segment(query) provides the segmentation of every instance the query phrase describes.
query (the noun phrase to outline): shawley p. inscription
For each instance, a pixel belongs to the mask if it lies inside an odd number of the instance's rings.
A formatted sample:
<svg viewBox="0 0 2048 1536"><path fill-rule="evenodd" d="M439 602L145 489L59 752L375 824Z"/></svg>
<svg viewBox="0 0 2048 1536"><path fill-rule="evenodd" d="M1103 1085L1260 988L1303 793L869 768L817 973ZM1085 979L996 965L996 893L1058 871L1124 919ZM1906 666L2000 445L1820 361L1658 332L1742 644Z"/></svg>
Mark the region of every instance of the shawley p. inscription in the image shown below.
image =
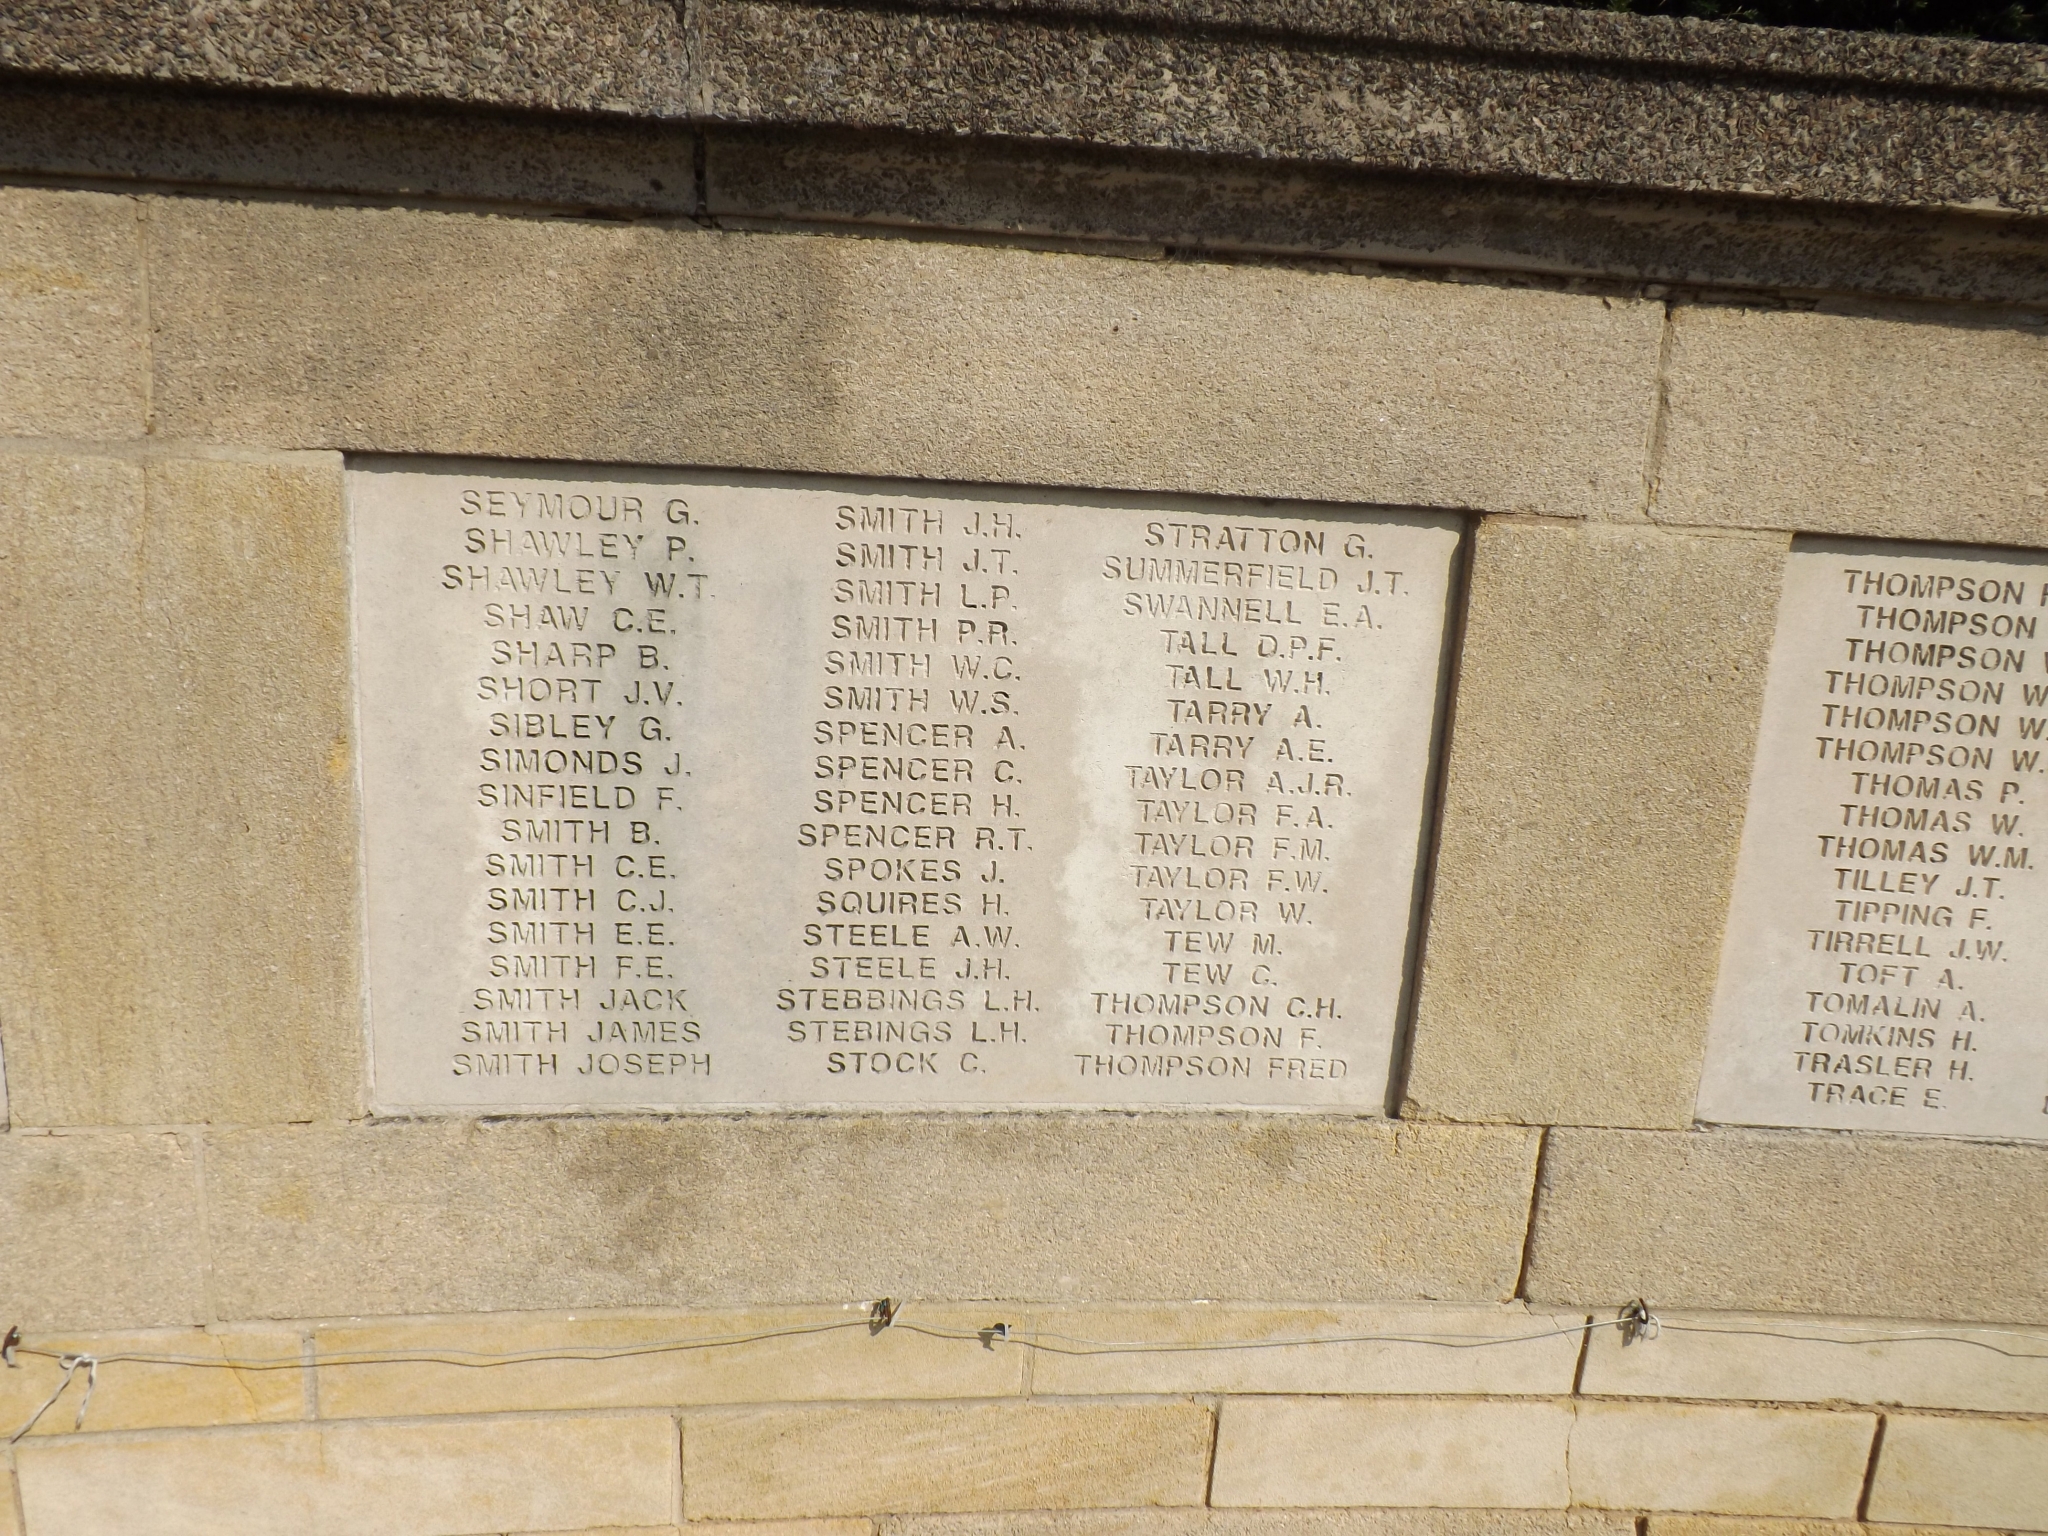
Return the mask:
<svg viewBox="0 0 2048 1536"><path fill-rule="evenodd" d="M1206 502L1075 501L924 486L789 484L742 476L637 479L399 465L350 471L376 1101L383 1109L803 1105L1382 1106L1404 973L1456 524L1447 518Z"/></svg>
<svg viewBox="0 0 2048 1536"><path fill-rule="evenodd" d="M2048 862L2032 841L2048 797L2048 657L2041 630L2048 613L2048 557L1919 546L1802 541L1788 559L1758 751L1699 1104L1701 1119L1738 1123L2048 1139Z"/></svg>

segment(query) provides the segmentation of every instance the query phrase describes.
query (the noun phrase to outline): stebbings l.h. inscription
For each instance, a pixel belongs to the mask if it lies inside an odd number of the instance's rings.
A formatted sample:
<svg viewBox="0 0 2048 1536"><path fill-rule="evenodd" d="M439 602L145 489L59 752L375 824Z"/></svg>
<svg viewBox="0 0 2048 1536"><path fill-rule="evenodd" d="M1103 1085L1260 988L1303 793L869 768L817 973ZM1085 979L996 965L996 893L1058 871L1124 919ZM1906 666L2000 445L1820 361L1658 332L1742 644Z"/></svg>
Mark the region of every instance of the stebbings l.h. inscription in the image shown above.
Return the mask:
<svg viewBox="0 0 2048 1536"><path fill-rule="evenodd" d="M409 464L350 471L375 1101L386 1110L566 1107L1154 1105L1382 1107L1405 980L1456 520L1297 506L1075 498L924 487L518 472Z"/></svg>
<svg viewBox="0 0 2048 1536"><path fill-rule="evenodd" d="M1715 1001L1698 1114L1707 1121L2048 1140L2048 862L2033 840L2048 813L2048 557L1950 548L1814 540L1797 544L1787 564L1750 801Z"/></svg>

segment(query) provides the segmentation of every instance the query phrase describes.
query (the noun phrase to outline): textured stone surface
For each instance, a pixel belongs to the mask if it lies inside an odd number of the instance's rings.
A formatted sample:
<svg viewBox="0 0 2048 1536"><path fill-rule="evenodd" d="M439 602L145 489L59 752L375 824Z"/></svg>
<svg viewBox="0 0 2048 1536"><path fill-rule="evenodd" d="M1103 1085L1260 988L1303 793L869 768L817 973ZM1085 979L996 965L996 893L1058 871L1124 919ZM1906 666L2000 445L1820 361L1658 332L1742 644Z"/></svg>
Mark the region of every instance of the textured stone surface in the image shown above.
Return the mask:
<svg viewBox="0 0 2048 1536"><path fill-rule="evenodd" d="M1274 1397L1229 1399L1222 1405L1210 1502L1218 1506L1321 1506L1344 1505L1562 1508L1571 1502L1565 1462L1573 1411L1565 1403Z"/></svg>
<svg viewBox="0 0 2048 1536"><path fill-rule="evenodd" d="M1880 1525L1864 1522L1784 1517L1757 1517L1654 1513L1645 1518L1648 1536L1953 1536L1954 1527L1889 1524Z"/></svg>
<svg viewBox="0 0 2048 1536"><path fill-rule="evenodd" d="M143 431L148 369L144 342L142 236L137 203L128 197L19 188L0 188L0 381L0 436L136 437Z"/></svg>
<svg viewBox="0 0 2048 1536"><path fill-rule="evenodd" d="M1873 1483L1868 1514L1872 1521L1987 1526L2036 1531L2048 1530L2048 1422L1929 1418L1906 1415L1889 1417Z"/></svg>
<svg viewBox="0 0 2048 1536"><path fill-rule="evenodd" d="M29 1536L134 1536L138 1511L147 1511L150 1536L467 1536L471 1533L561 1532L583 1527L642 1526L667 1520L674 1510L675 1428L666 1415L585 1417L525 1417L482 1422L267 1428L193 1437L88 1436L25 1442L16 1454Z"/></svg>
<svg viewBox="0 0 2048 1536"><path fill-rule="evenodd" d="M0 1247L0 1295L7 1298L8 1321L30 1332L80 1326L101 1328L204 1321L203 1260L193 1153L179 1137L165 1134L23 1135L18 1132L0 1137Z"/></svg>
<svg viewBox="0 0 2048 1536"><path fill-rule="evenodd" d="M157 1330L123 1333L27 1333L23 1342L40 1353L20 1355L18 1370L0 1370L0 1423L18 1429L57 1386L63 1374L59 1363L47 1355L69 1351L89 1353L102 1358L88 1416L90 1430L102 1431L251 1424L297 1420L305 1416L307 1375L297 1368L235 1370L153 1363L110 1357L134 1355L263 1363L296 1362L303 1352L298 1333L258 1328ZM38 1436L71 1433L84 1382L74 1381L65 1398L43 1416L32 1433Z"/></svg>
<svg viewBox="0 0 2048 1536"><path fill-rule="evenodd" d="M1653 529L1581 529L1490 521L1477 534L1407 1095L1410 1114L1533 1122L1681 1126L1690 1122L1773 627L1784 540L1676 535Z"/></svg>
<svg viewBox="0 0 2048 1536"><path fill-rule="evenodd" d="M840 1514L1196 1504L1202 1499L1212 1434L1210 1410L1191 1402L1141 1404L1039 1404L708 1411L686 1416L683 1431L684 1509L690 1519L777 1518Z"/></svg>
<svg viewBox="0 0 2048 1536"><path fill-rule="evenodd" d="M2035 99L1831 88L1822 81L1648 68L1609 71L1541 58L1346 47L1275 30L1262 14L1256 32L1152 31L1105 20L932 10L916 12L744 0L709 0L695 12L694 101L702 114L727 121L807 122L1054 139L1278 160L1322 161L1470 175L1507 175L1639 188L1758 192L1805 199L1898 204L1986 204L2037 213L2048 204L2048 176L2040 169L2048 122ZM2048 50L2024 49L2020 54L2036 68Z"/></svg>
<svg viewBox="0 0 2048 1536"><path fill-rule="evenodd" d="M1637 508L1663 311L1643 301L1345 274L1101 259L979 247L562 223L436 213L170 200L155 208L156 408L162 432L214 441L595 460L720 463L773 468L1615 515Z"/></svg>
<svg viewBox="0 0 2048 1536"><path fill-rule="evenodd" d="M1768 527L1869 536L2048 546L2048 442L2038 428L2048 408L2048 322L2037 315L1991 316L1849 313L1682 306L1675 313L1668 379L1669 413L1654 516L1676 523Z"/></svg>
<svg viewBox="0 0 2048 1536"><path fill-rule="evenodd" d="M1877 1420L1872 1414L1669 1404L1580 1403L1571 1436L1570 1479L1573 1502L1618 1509L1672 1509L1735 1514L1840 1517L1854 1516Z"/></svg>
<svg viewBox="0 0 2048 1536"><path fill-rule="evenodd" d="M276 1121L348 1113L361 1092L354 826L339 465L166 460L148 466L51 455L0 458L0 547L12 576L0 598L0 1026L5 1032L15 1125Z"/></svg>
<svg viewBox="0 0 2048 1536"><path fill-rule="evenodd" d="M1536 1301L1610 1306L1641 1295L1671 1307L2030 1323L2048 1312L2048 1149L1803 1132L1650 1133L1561 1129L1548 1136L1524 1291Z"/></svg>
<svg viewBox="0 0 2048 1536"><path fill-rule="evenodd" d="M1635 1522L1628 1516L1588 1510L1451 1509L1435 1508L1353 1508L1306 1509L1105 1510L1051 1513L1017 1512L982 1515L898 1517L883 1521L883 1536L1632 1536Z"/></svg>
<svg viewBox="0 0 2048 1536"><path fill-rule="evenodd" d="M1173 1393L1569 1394L1576 1369L1584 1315L1532 1312L1522 1307L1401 1306L1288 1308L1186 1303L1171 1307L1092 1307L1034 1311L1023 1324L1024 1337L1044 1340L1055 1352L1040 1353L1032 1363L1032 1390L1041 1394ZM1434 1340L1528 1339L1468 1348L1444 1348L1425 1341ZM1413 1342L1288 1343L1288 1341L1404 1337ZM1139 1351L1099 1351L1104 1342L1150 1345ZM1206 1344L1244 1345L1273 1340L1271 1348L1202 1348Z"/></svg>
<svg viewBox="0 0 2048 1536"><path fill-rule="evenodd" d="M1963 1410L2048 1414L2048 1348L1995 1330L1973 1333L1956 1325L1870 1319L1832 1323L1820 1319L1660 1312L1663 1327L1653 1348L1623 1344L1619 1330L1599 1329L1590 1338L1580 1389L1591 1395L1794 1402L1845 1402Z"/></svg>
<svg viewBox="0 0 2048 1536"><path fill-rule="evenodd" d="M421 1352L616 1354L619 1358L507 1363L479 1371L451 1363L321 1364L318 1395L323 1417L362 1417L872 1398L982 1398L1022 1394L1025 1361L1022 1351L984 1349L973 1335L990 1320L987 1309L918 1304L904 1318L964 1337L941 1339L898 1328L870 1335L866 1307L593 1318L543 1314L375 1326L321 1325L313 1331L316 1359ZM763 1333L785 1335L729 1345L714 1342ZM699 1347L663 1351L672 1342Z"/></svg>
<svg viewBox="0 0 2048 1536"><path fill-rule="evenodd" d="M315 1316L696 1303L846 1301L881 1296L959 1298L1500 1298L1514 1288L1537 1136L1517 1128L1396 1127L1368 1121L1302 1117L1010 1115L983 1121L897 1114L803 1119L735 1118L386 1125L223 1133L209 1141L209 1215L216 1244L213 1274L224 1316Z"/></svg>

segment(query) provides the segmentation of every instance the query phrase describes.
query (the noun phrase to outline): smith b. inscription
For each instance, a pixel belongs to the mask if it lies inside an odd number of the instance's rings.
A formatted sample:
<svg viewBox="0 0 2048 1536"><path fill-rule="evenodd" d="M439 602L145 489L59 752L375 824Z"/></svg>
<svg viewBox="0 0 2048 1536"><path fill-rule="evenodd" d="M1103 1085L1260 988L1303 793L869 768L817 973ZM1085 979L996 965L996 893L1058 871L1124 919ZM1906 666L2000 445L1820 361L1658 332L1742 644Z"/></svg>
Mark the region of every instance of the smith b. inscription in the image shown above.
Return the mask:
<svg viewBox="0 0 2048 1536"><path fill-rule="evenodd" d="M384 1109L804 1105L1382 1105L1406 957L1455 526L1449 519L1216 503L1067 502L930 487L789 485L742 477L629 480L410 467L351 471L376 1102Z"/></svg>
<svg viewBox="0 0 2048 1536"><path fill-rule="evenodd" d="M1787 567L1756 766L1700 1101L1701 1118L1741 1123L2048 1139L2048 862L2033 841L2048 802L2048 560L1930 547L1812 541L1795 548Z"/></svg>

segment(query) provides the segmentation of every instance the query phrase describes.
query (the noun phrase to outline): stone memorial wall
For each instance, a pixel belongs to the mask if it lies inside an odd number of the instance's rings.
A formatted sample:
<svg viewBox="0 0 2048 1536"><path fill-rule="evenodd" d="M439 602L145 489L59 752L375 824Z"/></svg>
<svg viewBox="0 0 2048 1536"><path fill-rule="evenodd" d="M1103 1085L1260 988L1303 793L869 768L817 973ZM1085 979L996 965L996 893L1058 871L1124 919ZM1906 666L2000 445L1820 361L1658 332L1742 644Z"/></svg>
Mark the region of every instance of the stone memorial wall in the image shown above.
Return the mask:
<svg viewBox="0 0 2048 1536"><path fill-rule="evenodd" d="M2048 897L2037 844L2048 773L2048 50L1466 1L1340 6L792 0L217 6L0 7L0 1536L1867 1536L2048 1531Z"/></svg>

